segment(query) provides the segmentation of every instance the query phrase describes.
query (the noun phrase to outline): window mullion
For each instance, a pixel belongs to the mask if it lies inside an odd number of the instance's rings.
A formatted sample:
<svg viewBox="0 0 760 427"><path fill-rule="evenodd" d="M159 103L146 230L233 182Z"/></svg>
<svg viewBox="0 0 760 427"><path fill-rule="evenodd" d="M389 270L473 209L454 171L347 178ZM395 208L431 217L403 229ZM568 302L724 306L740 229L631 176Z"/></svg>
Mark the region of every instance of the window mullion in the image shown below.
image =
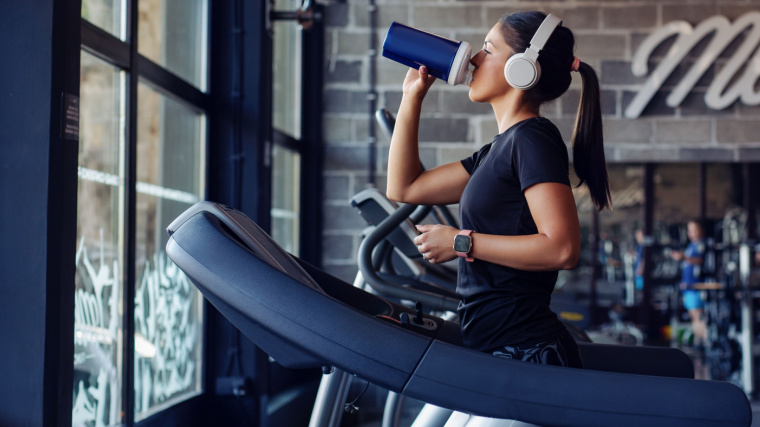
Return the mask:
<svg viewBox="0 0 760 427"><path fill-rule="evenodd" d="M127 80L126 130L125 147L125 198L124 202L125 212L125 253L124 280L124 336L123 391L124 419L126 427L134 425L135 416L134 353L135 346L134 341L135 330L134 317L134 307L136 280L136 217L137 147L137 96L139 79L138 40L138 0L133 0L128 3L127 21L128 25L129 55L129 72Z"/></svg>
<svg viewBox="0 0 760 427"><path fill-rule="evenodd" d="M81 19L81 41L82 47L90 53L119 67L125 69L130 67L130 45L120 40L109 33L96 26L85 19Z"/></svg>

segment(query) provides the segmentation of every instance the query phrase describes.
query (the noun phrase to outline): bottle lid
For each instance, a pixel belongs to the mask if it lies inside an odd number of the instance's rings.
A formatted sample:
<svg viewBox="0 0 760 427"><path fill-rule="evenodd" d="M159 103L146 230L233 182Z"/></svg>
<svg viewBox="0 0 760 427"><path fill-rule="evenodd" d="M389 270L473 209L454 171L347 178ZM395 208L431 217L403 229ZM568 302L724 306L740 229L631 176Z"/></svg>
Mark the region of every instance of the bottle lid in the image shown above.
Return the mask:
<svg viewBox="0 0 760 427"><path fill-rule="evenodd" d="M459 46L452 63L447 82L450 85L454 85L463 84L468 85L472 78L472 71L470 67L470 62L472 49L469 43L462 41Z"/></svg>

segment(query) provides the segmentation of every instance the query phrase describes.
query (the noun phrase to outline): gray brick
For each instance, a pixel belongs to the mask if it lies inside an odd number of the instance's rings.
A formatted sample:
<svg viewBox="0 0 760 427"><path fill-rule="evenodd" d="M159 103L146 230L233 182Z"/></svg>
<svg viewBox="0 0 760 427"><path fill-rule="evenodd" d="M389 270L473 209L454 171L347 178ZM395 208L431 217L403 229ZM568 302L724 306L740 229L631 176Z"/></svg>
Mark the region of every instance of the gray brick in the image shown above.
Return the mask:
<svg viewBox="0 0 760 427"><path fill-rule="evenodd" d="M604 116L617 116L617 91L607 90L602 90L600 95L600 99L602 114Z"/></svg>
<svg viewBox="0 0 760 427"><path fill-rule="evenodd" d="M665 24L671 22L671 21L682 20L686 21L695 26L707 18L708 18L718 14L718 7L713 4L709 5L691 4L686 7L682 4L672 4L674 5L662 4L662 23Z"/></svg>
<svg viewBox="0 0 760 427"><path fill-rule="evenodd" d="M609 119L605 119L603 123L605 143L619 144L620 143L649 143L652 138L652 126L650 122L645 120Z"/></svg>
<svg viewBox="0 0 760 427"><path fill-rule="evenodd" d="M403 83L409 67L384 57L379 54L377 58L376 67L376 83L379 85L390 85L401 90Z"/></svg>
<svg viewBox="0 0 760 427"><path fill-rule="evenodd" d="M593 6L589 7L582 7L568 8L556 11L558 15L563 21L562 25L574 31L579 30L600 28L600 8L597 6Z"/></svg>
<svg viewBox="0 0 760 427"><path fill-rule="evenodd" d="M674 162L679 160L678 150L675 148L665 147L667 148L656 148L649 145L646 146L642 145L641 148L621 147L616 148L615 161L620 162Z"/></svg>
<svg viewBox="0 0 760 427"><path fill-rule="evenodd" d="M338 260L351 261L356 259L357 247L355 247L353 235L327 235L322 237L322 247L323 253L327 254L330 260L334 261Z"/></svg>
<svg viewBox="0 0 760 427"><path fill-rule="evenodd" d="M605 60L601 63L600 75L601 85L622 85L643 84L647 81L647 76L642 77L638 77L634 75L631 69L631 61ZM649 72L653 71L657 64L650 61L649 64Z"/></svg>
<svg viewBox="0 0 760 427"><path fill-rule="evenodd" d="M324 140L329 143L338 142L347 142L352 140L352 120L350 119L330 117L323 117Z"/></svg>
<svg viewBox="0 0 760 427"><path fill-rule="evenodd" d="M350 206L347 199L346 203L337 205L329 204L325 204L323 207L324 217L323 221L325 230L360 230L367 225L360 215L357 210Z"/></svg>
<svg viewBox="0 0 760 427"><path fill-rule="evenodd" d="M677 38L672 37L667 39L657 46L650 55L650 60L659 59L663 58L668 52L670 48ZM640 47L643 42L650 34L649 32L641 33L634 31L630 34L631 42L631 54L633 55Z"/></svg>
<svg viewBox="0 0 760 427"><path fill-rule="evenodd" d="M402 5L393 5L385 4L377 8L376 17L376 22L379 38L384 38L386 33L392 22L397 21L409 25L410 23L409 12L409 8L406 4ZM367 3L352 3L354 21L356 26L361 27L369 27L369 17Z"/></svg>
<svg viewBox="0 0 760 427"><path fill-rule="evenodd" d="M483 120L480 124L480 136L481 140L476 142L481 145L486 144L491 142L495 136L499 134L498 125L495 119L491 120Z"/></svg>
<svg viewBox="0 0 760 427"><path fill-rule="evenodd" d="M576 117L578 110L580 98L580 90L571 88L560 97L561 111L557 112L563 117ZM600 106L603 116L616 116L616 97L617 95L615 91L603 90L600 94Z"/></svg>
<svg viewBox="0 0 760 427"><path fill-rule="evenodd" d="M374 118L370 121L369 116L365 119L355 119L355 142L369 142L369 126L371 122L375 127L375 134L376 142L385 142L386 138L382 130L377 122Z"/></svg>
<svg viewBox="0 0 760 427"><path fill-rule="evenodd" d="M338 41L337 52L342 55L368 55L369 43L369 32L364 32L358 33L355 31L350 32L344 31L337 31L337 37ZM331 51L332 46L328 46L325 51L329 54ZM328 42L332 40L332 38L328 38Z"/></svg>
<svg viewBox="0 0 760 427"><path fill-rule="evenodd" d="M726 148L688 148L684 147L679 149L679 160L687 162L712 162L731 161L735 160L735 150Z"/></svg>
<svg viewBox="0 0 760 427"><path fill-rule="evenodd" d="M481 147L479 145L478 147L468 148L461 147L447 148L442 148L440 151L441 164L446 164L448 163L461 161L463 159L472 156L475 151Z"/></svg>
<svg viewBox="0 0 760 427"><path fill-rule="evenodd" d="M561 103L561 110L560 114L565 117L568 117L577 115L578 107L580 99L580 89L570 89L562 95L560 99Z"/></svg>
<svg viewBox="0 0 760 427"><path fill-rule="evenodd" d="M760 116L760 105L747 105L743 103L739 102L736 106L738 114L741 116Z"/></svg>
<svg viewBox="0 0 760 427"><path fill-rule="evenodd" d="M484 28L476 30L462 30L454 32L453 37L455 40L459 40L467 42L471 46L473 55L480 51L482 49L485 37L489 30L489 28Z"/></svg>
<svg viewBox="0 0 760 427"><path fill-rule="evenodd" d="M669 92L658 91L660 92L656 92L642 112L640 118L655 116L673 116L675 113L675 109L666 105L666 99L669 94ZM634 92L624 91L622 96L622 111L624 112L630 103L636 95Z"/></svg>
<svg viewBox="0 0 760 427"><path fill-rule="evenodd" d="M358 90L358 91L342 89L326 89L324 92L324 113L351 113L359 111L367 111L368 100L366 91Z"/></svg>
<svg viewBox="0 0 760 427"><path fill-rule="evenodd" d="M576 50L575 54L583 61L588 63L595 59L622 59L625 57L626 45L626 36L615 34L576 34Z"/></svg>
<svg viewBox="0 0 760 427"><path fill-rule="evenodd" d="M360 172L356 172L352 174L352 184L350 187L350 195L352 196L356 194L364 189L376 186L369 183L369 178L368 169ZM375 170L375 183L379 182L384 183L384 171Z"/></svg>
<svg viewBox="0 0 760 427"><path fill-rule="evenodd" d="M325 176L323 179L323 194L325 200L348 200L351 195L349 192L349 178L346 174L345 176Z"/></svg>
<svg viewBox="0 0 760 427"><path fill-rule="evenodd" d="M437 29L444 29L448 31L453 28L477 28L485 25L481 17L481 7L465 6L450 6L443 4L438 4L433 6L423 5L416 6L414 9L414 26L429 31ZM449 37L444 34L439 35Z"/></svg>
<svg viewBox="0 0 760 427"><path fill-rule="evenodd" d="M467 119L433 118L429 118L420 121L419 137L421 142L467 142L469 124Z"/></svg>
<svg viewBox="0 0 760 427"><path fill-rule="evenodd" d="M602 18L604 27L614 29L624 29L629 28L633 29L652 28L657 25L657 5L627 5L623 7L602 7Z"/></svg>
<svg viewBox="0 0 760 427"><path fill-rule="evenodd" d="M493 114L493 110L489 103L477 103L470 100L468 93L468 91L462 90L453 91L452 89L447 91L441 91L442 104L442 112L447 113L465 113L475 115L486 115Z"/></svg>
<svg viewBox="0 0 760 427"><path fill-rule="evenodd" d="M745 162L760 162L760 147L741 147L737 149L738 155L738 160Z"/></svg>
<svg viewBox="0 0 760 427"><path fill-rule="evenodd" d="M633 74L630 61L602 61L601 83L607 85L630 85L637 84L642 85L648 80L650 75L656 70L660 63L659 59L648 61L648 69L647 75L639 77ZM686 59L673 70L661 87L663 89L671 89L678 85L695 64L695 59ZM709 67L703 74L693 87L708 87L714 77L714 67Z"/></svg>
<svg viewBox="0 0 760 427"><path fill-rule="evenodd" d="M438 164L436 153L438 151L433 147L419 146L419 153L420 161L425 168L429 169L439 165ZM389 150L388 146L383 146L378 155L380 162L381 162L380 169L383 173L387 174L388 164L388 158Z"/></svg>
<svg viewBox="0 0 760 427"><path fill-rule="evenodd" d="M542 116L550 118L555 118L560 116L562 111L560 104L563 102L559 100L562 98L551 101L545 103L540 106L540 110L539 112Z"/></svg>
<svg viewBox="0 0 760 427"><path fill-rule="evenodd" d="M729 19L732 22L748 12L758 11L758 6L756 1L753 0L749 0L745 2L733 2L736 4L720 5L719 3L716 14L722 15Z"/></svg>
<svg viewBox="0 0 760 427"><path fill-rule="evenodd" d="M749 142L756 143L760 143L760 134L758 131L758 125L757 121L753 120L727 119L718 119L717 124L716 137L718 142L728 142L745 143Z"/></svg>
<svg viewBox="0 0 760 427"><path fill-rule="evenodd" d="M695 59L686 59L679 64L668 77L660 88L669 90L674 89L682 81L684 76L690 71L695 64ZM713 66L707 69L696 83L694 88L705 88L709 86L713 79L715 74ZM654 64L654 66L650 66L650 74L654 71L657 64Z"/></svg>
<svg viewBox="0 0 760 427"><path fill-rule="evenodd" d="M662 120L656 122L656 134L655 138L658 143L667 143L688 144L707 143L711 141L712 122L708 120Z"/></svg>
<svg viewBox="0 0 760 427"><path fill-rule="evenodd" d="M440 110L442 91L430 90L424 99L422 110L423 114L437 113L442 111ZM402 97L402 90L396 91L388 91L384 93L385 103L385 107L395 115L396 115L400 106Z"/></svg>
<svg viewBox="0 0 760 427"><path fill-rule="evenodd" d="M485 21L484 26L486 33L504 16L509 14L526 10L525 8L516 7L512 7L505 5L501 5L496 7L485 7ZM506 1L501 3L507 3Z"/></svg>
<svg viewBox="0 0 760 427"><path fill-rule="evenodd" d="M348 17L349 5L344 3L333 3L328 7L323 9L324 13L325 25L328 27L343 27L347 25L348 21Z"/></svg>
<svg viewBox="0 0 760 427"><path fill-rule="evenodd" d="M551 120L558 128L565 143L570 143L572 137L573 131L575 124L575 118L563 118Z"/></svg>
<svg viewBox="0 0 760 427"><path fill-rule="evenodd" d="M324 166L326 170L337 171L361 170L366 169L369 156L366 146L329 145L325 147Z"/></svg>
<svg viewBox="0 0 760 427"><path fill-rule="evenodd" d="M726 116L733 115L733 110L732 106L722 110L715 110L707 106L704 99L705 92L700 90L696 90L689 93L684 99L679 106L682 116Z"/></svg>
<svg viewBox="0 0 760 427"><path fill-rule="evenodd" d="M363 65L362 61L347 61L340 60L335 61L335 65L326 67L325 74L325 82L330 83L343 83L347 82L352 83L357 83L361 82L362 67Z"/></svg>

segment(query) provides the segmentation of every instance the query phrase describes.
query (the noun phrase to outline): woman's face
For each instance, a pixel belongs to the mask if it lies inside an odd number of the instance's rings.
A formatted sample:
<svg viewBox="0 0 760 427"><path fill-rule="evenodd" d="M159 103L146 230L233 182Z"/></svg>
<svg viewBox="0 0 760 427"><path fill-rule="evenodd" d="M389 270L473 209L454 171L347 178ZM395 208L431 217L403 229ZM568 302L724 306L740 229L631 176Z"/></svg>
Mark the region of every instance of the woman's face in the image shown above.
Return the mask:
<svg viewBox="0 0 760 427"><path fill-rule="evenodd" d="M507 45L503 38L501 30L502 23L497 23L489 32L486 37L483 47L477 54L473 56L470 62L474 65L473 78L469 86L470 90L469 95L471 100L475 102L492 102L495 98L505 94L511 87L507 82L504 76L504 68L507 60L513 53L512 49Z"/></svg>

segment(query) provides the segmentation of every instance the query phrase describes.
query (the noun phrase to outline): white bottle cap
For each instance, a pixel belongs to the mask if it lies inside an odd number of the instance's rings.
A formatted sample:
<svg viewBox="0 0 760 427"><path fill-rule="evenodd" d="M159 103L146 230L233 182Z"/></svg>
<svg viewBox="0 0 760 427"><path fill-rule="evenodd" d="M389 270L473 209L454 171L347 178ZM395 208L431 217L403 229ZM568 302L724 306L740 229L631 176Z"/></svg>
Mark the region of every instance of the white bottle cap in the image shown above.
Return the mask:
<svg viewBox="0 0 760 427"><path fill-rule="evenodd" d="M472 76L472 71L470 67L470 62L472 49L469 43L462 41L459 46L452 63L447 82L450 85L454 85L463 84L467 85L470 83Z"/></svg>

